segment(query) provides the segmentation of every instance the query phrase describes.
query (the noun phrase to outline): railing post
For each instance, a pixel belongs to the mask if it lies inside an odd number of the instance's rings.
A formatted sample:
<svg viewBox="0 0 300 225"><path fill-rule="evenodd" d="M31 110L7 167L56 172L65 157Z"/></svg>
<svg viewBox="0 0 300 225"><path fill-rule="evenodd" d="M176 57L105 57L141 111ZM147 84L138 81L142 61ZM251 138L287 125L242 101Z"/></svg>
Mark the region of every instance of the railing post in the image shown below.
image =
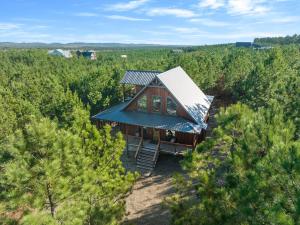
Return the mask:
<svg viewBox="0 0 300 225"><path fill-rule="evenodd" d="M156 164L156 160L157 160L160 148L160 131L159 129L158 136L158 142L155 153L153 159L153 163Z"/></svg>
<svg viewBox="0 0 300 225"><path fill-rule="evenodd" d="M126 153L128 157L129 153L129 146L128 142L129 140L128 135L128 131L127 124L125 124L125 128L126 138Z"/></svg>

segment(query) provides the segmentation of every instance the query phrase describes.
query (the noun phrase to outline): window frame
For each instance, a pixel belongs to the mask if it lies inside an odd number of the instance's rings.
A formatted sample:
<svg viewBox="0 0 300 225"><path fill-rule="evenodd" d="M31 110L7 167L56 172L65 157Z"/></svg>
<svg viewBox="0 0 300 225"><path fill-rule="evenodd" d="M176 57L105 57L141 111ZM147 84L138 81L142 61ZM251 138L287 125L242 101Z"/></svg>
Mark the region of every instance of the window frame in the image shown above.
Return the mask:
<svg viewBox="0 0 300 225"><path fill-rule="evenodd" d="M172 96L167 96L166 99L166 113L171 116L177 116L178 105L174 99L175 98L170 97ZM168 99L170 99L175 105L175 112L176 110L175 114L170 114L168 111Z"/></svg>
<svg viewBox="0 0 300 225"><path fill-rule="evenodd" d="M162 111L162 97L158 95L152 95L151 102L151 112L156 113L161 113ZM158 97L160 100L160 107L159 111L154 111L154 109L153 104L154 106L153 101L155 97Z"/></svg>
<svg viewBox="0 0 300 225"><path fill-rule="evenodd" d="M148 98L146 94L144 94L138 98L137 101L137 111L143 112L147 112L148 110L147 111L148 107ZM144 109L143 107L143 109L138 106L140 106L139 101L143 98L145 97L146 101L145 100L146 104Z"/></svg>

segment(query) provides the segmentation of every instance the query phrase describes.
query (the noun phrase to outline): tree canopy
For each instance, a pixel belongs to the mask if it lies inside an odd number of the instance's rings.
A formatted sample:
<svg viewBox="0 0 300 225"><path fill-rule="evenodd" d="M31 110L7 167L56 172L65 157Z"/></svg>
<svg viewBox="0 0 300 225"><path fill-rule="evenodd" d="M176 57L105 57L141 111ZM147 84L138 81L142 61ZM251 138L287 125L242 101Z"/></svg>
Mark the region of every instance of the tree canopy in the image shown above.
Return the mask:
<svg viewBox="0 0 300 225"><path fill-rule="evenodd" d="M78 58L67 59L48 56L46 50L36 49L0 50L0 224L119 224L124 214L124 197L134 182L136 175L124 170L120 158L125 144L121 134L112 137L109 126L99 130L90 122L90 116L122 100L122 89L118 82L127 69L153 70L163 71L181 65L201 89L221 100L226 96L234 103L231 107L222 110L218 116L218 127L210 138L198 146L196 151L186 156L183 165L188 173L187 177L176 176L178 192L167 201L172 212L174 224L299 224L299 137L300 121L299 117L300 91L300 55L299 46L291 44L263 50L237 48L231 45L209 46L183 48L183 53L175 53L170 49L122 49L99 51L95 61ZM120 58L124 54L128 55L126 59Z"/></svg>

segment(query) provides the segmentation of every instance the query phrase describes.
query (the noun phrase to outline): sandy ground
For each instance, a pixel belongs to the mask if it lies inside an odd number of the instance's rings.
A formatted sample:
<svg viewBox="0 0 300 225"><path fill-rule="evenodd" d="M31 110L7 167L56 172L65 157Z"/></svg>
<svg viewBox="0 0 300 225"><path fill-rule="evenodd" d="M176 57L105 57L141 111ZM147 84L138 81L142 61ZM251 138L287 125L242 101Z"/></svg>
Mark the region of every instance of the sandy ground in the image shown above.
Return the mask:
<svg viewBox="0 0 300 225"><path fill-rule="evenodd" d="M170 155L160 154L156 167L151 176L147 177L142 177L138 180L134 186L133 191L128 197L126 201L126 211L127 209L126 217L123 224L126 225L166 225L170 224L170 212L166 208L161 205L165 197L174 192L172 185L172 175L176 172L183 172L180 167L179 162L182 158L178 156L174 156ZM125 165L128 169L133 170L135 169L134 163L135 163L132 156L124 156Z"/></svg>

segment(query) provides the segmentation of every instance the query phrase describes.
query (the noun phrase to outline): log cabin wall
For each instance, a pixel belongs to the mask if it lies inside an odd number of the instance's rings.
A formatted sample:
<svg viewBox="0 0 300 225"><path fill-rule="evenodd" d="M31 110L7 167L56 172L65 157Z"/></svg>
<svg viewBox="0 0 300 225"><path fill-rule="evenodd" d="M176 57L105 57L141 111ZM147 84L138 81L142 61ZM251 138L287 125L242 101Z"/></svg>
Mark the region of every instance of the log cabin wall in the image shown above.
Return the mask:
<svg viewBox="0 0 300 225"><path fill-rule="evenodd" d="M128 125L120 123L119 125L120 127L121 132L125 135L126 133L126 127L127 125L127 129L128 135L135 136L138 131L139 127L134 125Z"/></svg>
<svg viewBox="0 0 300 225"><path fill-rule="evenodd" d="M194 134L187 133L177 132L175 133L176 141L176 142L184 144L192 145L193 143L194 138Z"/></svg>
<svg viewBox="0 0 300 225"><path fill-rule="evenodd" d="M139 98L140 97L144 95L147 95L147 110L150 114L152 111L152 96L160 96L162 100L162 109L161 113L167 115L167 109L166 105L167 97L169 97L173 99L176 102L177 106L177 116L180 116L188 120L193 121L193 120L190 116L176 100L170 93L166 88L162 87L148 87L140 94ZM127 106L126 110L133 111L137 110L137 104L138 96L136 99Z"/></svg>

